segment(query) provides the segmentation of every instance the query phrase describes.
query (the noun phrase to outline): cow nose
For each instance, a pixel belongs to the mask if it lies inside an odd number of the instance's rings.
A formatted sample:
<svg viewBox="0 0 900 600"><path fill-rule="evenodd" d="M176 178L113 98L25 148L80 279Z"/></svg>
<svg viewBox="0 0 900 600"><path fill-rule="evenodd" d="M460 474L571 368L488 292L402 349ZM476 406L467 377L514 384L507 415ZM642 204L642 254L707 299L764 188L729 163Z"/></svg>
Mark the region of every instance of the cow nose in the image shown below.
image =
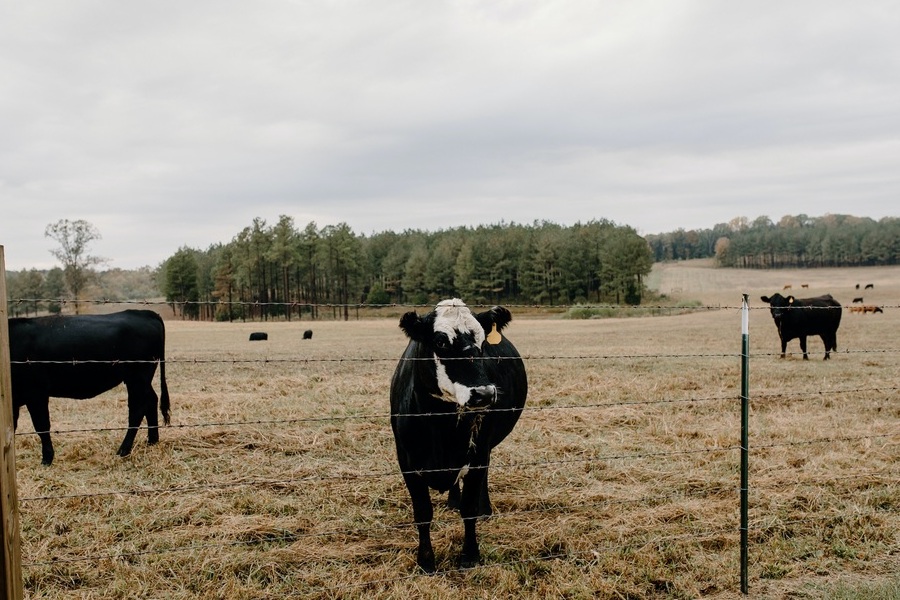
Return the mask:
<svg viewBox="0 0 900 600"><path fill-rule="evenodd" d="M495 403L497 398L497 388L493 385L486 385L472 388L469 400L467 404L470 408L482 408L487 407Z"/></svg>

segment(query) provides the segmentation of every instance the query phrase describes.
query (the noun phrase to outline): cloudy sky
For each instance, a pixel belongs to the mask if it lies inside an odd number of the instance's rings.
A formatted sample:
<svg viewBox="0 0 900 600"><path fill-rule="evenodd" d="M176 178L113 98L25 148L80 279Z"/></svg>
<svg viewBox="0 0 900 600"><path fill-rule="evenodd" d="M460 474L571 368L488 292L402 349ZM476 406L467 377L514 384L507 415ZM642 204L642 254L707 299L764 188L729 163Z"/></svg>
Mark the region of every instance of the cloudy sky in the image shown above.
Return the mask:
<svg viewBox="0 0 900 600"><path fill-rule="evenodd" d="M629 1L214 0L131 2L106 0L6 2L0 20L0 240L9 270L56 265L44 228L61 219L87 219L103 235L90 249L119 269L158 264L184 245L200 249L231 239L257 216L274 225L280 215L292 215L298 227L347 223L358 234L545 219L565 225L603 217L646 234L711 226L738 217L841 213L872 217L900 216L900 4L890 1Z"/></svg>

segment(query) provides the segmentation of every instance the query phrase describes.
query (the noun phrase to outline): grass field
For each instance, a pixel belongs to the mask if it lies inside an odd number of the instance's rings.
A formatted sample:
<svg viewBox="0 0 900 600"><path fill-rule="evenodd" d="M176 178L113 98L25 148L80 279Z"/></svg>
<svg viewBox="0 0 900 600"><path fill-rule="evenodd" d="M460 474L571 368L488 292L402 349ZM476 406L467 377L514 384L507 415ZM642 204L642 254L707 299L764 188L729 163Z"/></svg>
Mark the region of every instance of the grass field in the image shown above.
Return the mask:
<svg viewBox="0 0 900 600"><path fill-rule="evenodd" d="M167 321L168 375L174 425L161 431L161 444L147 448L143 432L131 458L113 456L124 432L126 416L124 388L87 401L51 400L56 463L41 468L39 443L24 412L16 442L25 586L29 598L654 598L739 598L740 293L750 293L751 387L750 589L754 598L900 598L900 343L900 268L759 272L714 269L697 262L658 265L650 280L670 301L697 300L712 307L677 316L577 321L516 313L507 333L526 359L530 382L528 407L512 435L494 452L490 477L495 516L478 524L484 564L472 570L456 570L463 530L460 517L437 504L434 541L439 573L424 577L415 568L416 535L408 496L397 467L388 420L388 383L405 341L395 318L344 322L219 324ZM810 339L811 361L780 357L776 331L758 296L781 290L789 281L798 295L830 292L847 306L856 294L885 307L883 314L857 315L845 311L833 360L823 361L821 340ZM247 342L249 331L267 330L269 342ZM874 289L856 293L855 283L874 283ZM315 331L312 341L299 339L308 326Z"/></svg>

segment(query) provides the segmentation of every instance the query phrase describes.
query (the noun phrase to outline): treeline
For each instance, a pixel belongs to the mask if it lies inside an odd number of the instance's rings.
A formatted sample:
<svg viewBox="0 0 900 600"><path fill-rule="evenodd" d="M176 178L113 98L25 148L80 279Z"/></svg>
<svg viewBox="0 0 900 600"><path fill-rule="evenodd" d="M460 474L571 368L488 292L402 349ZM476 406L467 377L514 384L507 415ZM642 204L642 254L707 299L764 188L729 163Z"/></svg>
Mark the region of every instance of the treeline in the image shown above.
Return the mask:
<svg viewBox="0 0 900 600"><path fill-rule="evenodd" d="M781 268L867 266L900 264L900 218L888 217L877 220L847 215L826 215L819 218L802 215L784 216L776 224L764 215L750 222L746 217L737 218L709 229L685 231L681 229L668 233L646 236L655 261L715 257L720 266L744 268Z"/></svg>
<svg viewBox="0 0 900 600"><path fill-rule="evenodd" d="M334 313L329 317L348 318L353 305L428 304L445 297L460 297L470 304L517 303L556 305L586 302L639 304L644 292L644 280L654 262L648 244L633 228L602 220L566 227L547 222L466 227L430 232L415 230L358 235L345 223L320 228L313 222L298 230L292 218L284 215L273 226L258 218L227 243L214 245L205 250L183 247L161 265L160 280L166 299L187 318L218 320L319 317L323 306Z"/></svg>
<svg viewBox="0 0 900 600"><path fill-rule="evenodd" d="M10 316L28 316L43 313L57 314L74 308L75 299L66 282L63 268L56 267L48 270L24 269L17 271L7 271L7 299ZM100 301L115 303L132 300L151 300L159 298L161 294L157 279L158 271L149 267L143 267L135 270L111 269L102 271L88 270L85 274L85 286L80 296L79 300L88 300L85 304ZM71 307L64 307L70 303Z"/></svg>

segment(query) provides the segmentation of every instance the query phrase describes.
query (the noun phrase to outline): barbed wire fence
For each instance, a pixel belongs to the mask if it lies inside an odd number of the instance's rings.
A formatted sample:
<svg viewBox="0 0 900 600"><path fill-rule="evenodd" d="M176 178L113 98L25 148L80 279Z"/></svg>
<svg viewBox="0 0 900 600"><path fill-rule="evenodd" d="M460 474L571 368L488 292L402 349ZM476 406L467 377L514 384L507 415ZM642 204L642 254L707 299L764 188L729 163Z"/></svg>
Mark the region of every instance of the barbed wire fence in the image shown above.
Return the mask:
<svg viewBox="0 0 900 600"><path fill-rule="evenodd" d="M241 488L298 487L330 480L354 479L361 482L400 477L399 471L387 468L381 471L331 474L318 473L299 477L269 478L248 478L238 481L209 481L180 486L114 489L79 493L42 494L17 498L24 512L43 503L136 496L162 497ZM583 456L547 460L492 462L491 471L539 470L564 465L593 465L612 462L695 456L731 456L736 463L741 444L716 447L607 455L593 453ZM202 542L173 547L141 549L133 551L56 556L48 561L26 556L22 566L27 570L51 565L94 563L106 560L132 560L143 556L188 553L211 548L251 546L260 543L259 539ZM622 499L515 510L492 515L489 519L502 520L548 512L608 510L617 506L639 506L694 497L702 499L712 494L739 495L740 485L705 488L694 493L680 491L669 494ZM306 426L360 422L384 424L391 417L389 413L376 411L369 413L281 419L229 420L174 424L167 427L177 430L212 428L244 429L249 427ZM625 407L706 403L711 405L735 403L737 394L612 402L592 402L526 406L522 414L574 411L591 411ZM262 366L281 364L326 364L396 362L396 358L360 357L305 357L301 358L178 358L165 360L167 364L190 366L208 364ZM571 354L522 355L526 362L554 362L622 360L626 361L678 359L693 360L738 358L739 353L705 353ZM342 527L338 530L322 532L288 532L264 536L265 543L286 543L327 538L335 534L362 536L376 535L388 531L414 529L417 523L385 524L363 527ZM854 394L876 394L897 396L900 386L882 386L806 391L771 391L753 394L753 402L777 399L803 400L817 395ZM817 436L806 439L754 445L755 451L801 446L828 446L843 442L871 442L896 438L900 433L896 428L888 433L853 436ZM689 537L694 539L737 536L740 528L734 527L706 529L698 527L689 534L637 537L635 543L651 547ZM613 548L596 547L589 551L565 550L488 565L492 567L553 560L578 560ZM398 582L423 576L415 573L388 580L362 582L323 590L335 595L351 588ZM898 479L900 469L863 472L833 479L866 478L889 481ZM127 431L129 427L101 427L95 428L51 429L48 433L55 435L89 434L99 432ZM659 311L689 311L736 310L737 306L705 307L660 306L634 308ZM749 533L766 531L773 526L767 516L760 516L746 528ZM818 522L831 517L825 516L779 522L779 528ZM898 354L900 350L889 349L842 351L847 354ZM419 308L423 305L373 305L366 308ZM752 353L756 357L780 356L779 352ZM43 432L17 432L15 437L33 436ZM512 305L511 308L549 308L536 305ZM451 525L454 521L447 517L434 523ZM93 304L109 304L113 301L95 300ZM143 301L117 304L155 304ZM435 415L423 414L415 417L427 418ZM85 364L98 361L73 361Z"/></svg>

